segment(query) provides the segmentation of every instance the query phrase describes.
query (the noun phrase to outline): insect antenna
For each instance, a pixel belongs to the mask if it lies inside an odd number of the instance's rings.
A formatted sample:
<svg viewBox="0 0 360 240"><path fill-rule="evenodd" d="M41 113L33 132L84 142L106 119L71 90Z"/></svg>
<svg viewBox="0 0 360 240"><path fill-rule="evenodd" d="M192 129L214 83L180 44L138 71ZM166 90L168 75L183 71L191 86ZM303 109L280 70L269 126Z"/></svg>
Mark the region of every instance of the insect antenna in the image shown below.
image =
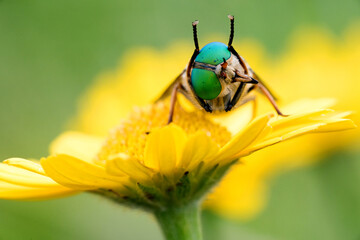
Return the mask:
<svg viewBox="0 0 360 240"><path fill-rule="evenodd" d="M194 63L195 59L199 53L200 52L199 47L197 35L197 24L200 22L198 21L197 20L192 23L193 29L193 36L194 40L195 48L194 52L188 64L188 66L186 70L186 74L188 78L189 80L190 78L190 73Z"/></svg>
<svg viewBox="0 0 360 240"><path fill-rule="evenodd" d="M234 35L234 16L230 15L228 15L228 17L230 20L230 36L229 38L228 47L231 47L233 41Z"/></svg>
<svg viewBox="0 0 360 240"><path fill-rule="evenodd" d="M244 69L245 74L248 74L249 72L249 71L244 61L243 60L233 47L232 44L234 36L234 16L232 15L228 15L228 17L230 20L230 35L229 39L228 46L229 51L235 55L238 59L241 65Z"/></svg>
<svg viewBox="0 0 360 240"><path fill-rule="evenodd" d="M199 47L197 33L197 24L200 22L197 20L192 23L193 29L193 35L195 47L197 51L199 51Z"/></svg>

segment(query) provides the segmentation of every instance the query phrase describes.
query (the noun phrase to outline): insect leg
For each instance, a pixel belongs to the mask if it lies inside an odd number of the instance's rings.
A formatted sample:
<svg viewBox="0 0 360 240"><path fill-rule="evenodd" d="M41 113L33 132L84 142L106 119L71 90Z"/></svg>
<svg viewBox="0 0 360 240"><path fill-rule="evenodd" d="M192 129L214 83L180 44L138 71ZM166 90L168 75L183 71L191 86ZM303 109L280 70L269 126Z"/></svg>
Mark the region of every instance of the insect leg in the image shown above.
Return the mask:
<svg viewBox="0 0 360 240"><path fill-rule="evenodd" d="M259 88L268 99L278 114L279 115L284 117L289 116L282 113L277 105L277 104L274 98L267 88L261 83L259 82L257 85Z"/></svg>
<svg viewBox="0 0 360 240"><path fill-rule="evenodd" d="M233 81L240 82L255 84L259 83L258 82L257 80L247 75L242 74L238 71L235 72L235 78L234 76Z"/></svg>
<svg viewBox="0 0 360 240"><path fill-rule="evenodd" d="M207 112L211 113L213 111L209 104L207 103L202 99L196 96L196 100L200 103L201 107Z"/></svg>
<svg viewBox="0 0 360 240"><path fill-rule="evenodd" d="M180 85L178 82L173 88L172 90L170 104L170 109L169 113L168 122L166 123L170 124L173 120L174 110L177 98L177 93L179 89Z"/></svg>
<svg viewBox="0 0 360 240"><path fill-rule="evenodd" d="M195 99L198 104L207 112L212 112L212 109L210 105L202 99L195 94L192 94L192 95ZM188 83L190 87L192 92L194 93L194 90L192 85L191 84L190 77L188 80ZM184 94L185 96L188 94ZM187 98L190 100L192 99Z"/></svg>
<svg viewBox="0 0 360 240"><path fill-rule="evenodd" d="M278 99L274 93L260 77L250 68L250 71L255 79L259 82L266 88L267 88L268 91L272 96L275 101L279 100Z"/></svg>
<svg viewBox="0 0 360 240"><path fill-rule="evenodd" d="M244 82L241 82L234 95L230 102L225 106L225 110L226 112L231 110L236 104L241 96L243 92L245 84Z"/></svg>

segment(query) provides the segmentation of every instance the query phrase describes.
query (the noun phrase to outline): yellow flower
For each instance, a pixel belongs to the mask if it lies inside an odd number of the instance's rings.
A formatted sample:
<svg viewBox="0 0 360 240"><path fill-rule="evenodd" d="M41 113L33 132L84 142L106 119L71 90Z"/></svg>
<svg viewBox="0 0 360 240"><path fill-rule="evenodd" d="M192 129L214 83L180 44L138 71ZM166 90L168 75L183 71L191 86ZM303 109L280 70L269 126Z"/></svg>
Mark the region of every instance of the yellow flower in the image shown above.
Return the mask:
<svg viewBox="0 0 360 240"><path fill-rule="evenodd" d="M358 96L360 69L357 65L360 54L360 33L358 24L354 24L344 34L343 41L337 41L328 33L320 29L308 30L301 30L296 34L285 52L281 57L271 58L265 54L261 45L251 41L247 41L234 45L241 55L245 57L254 69L265 81L280 99L282 103L289 103L304 97L332 97L337 99L337 109L355 110L353 117L357 124L359 120L360 103ZM171 81L187 62L193 50L193 45L177 44L161 52L150 49L138 49L127 54L117 71L101 75L83 99L83 103L78 116L74 121L77 129L92 134L102 136L132 109L132 105L144 105L155 99ZM250 217L262 209L266 201L266 180L280 171L308 164L317 160L319 154L345 145L360 137L360 130L307 136L269 148L242 159L243 164L234 166L209 199L206 205L222 214L246 218ZM245 118L248 105L234 112L226 115L220 120L233 135L238 127L245 124L250 118ZM270 111L271 105L260 97L259 113ZM324 103L319 102L315 103L309 102L305 107L311 106L315 109L324 107Z"/></svg>
<svg viewBox="0 0 360 240"><path fill-rule="evenodd" d="M360 87L360 69L357 62L360 57L360 31L359 24L355 24L346 30L342 40L336 39L327 32L321 29L301 30L296 34L283 55L274 59L270 59L260 52L247 48L242 48L249 52L243 55L253 58L249 61L261 75L275 92L283 103L291 102L302 97L333 97L337 99L335 109L353 110L352 120L358 125L360 121L360 101L358 94ZM360 137L360 128L353 131L338 132L324 135L309 135L266 149L243 159L244 165L235 168L227 175L208 202L208 207L220 213L233 217L250 218L263 209L267 199L267 181L272 177L280 172L314 163L322 159L324 155L350 144L357 144ZM259 103L259 108L268 108L268 103Z"/></svg>
<svg viewBox="0 0 360 240"><path fill-rule="evenodd" d="M99 193L118 202L133 205L147 209L162 209L170 203L182 206L189 202L197 201L218 182L231 165L240 158L266 147L306 133L333 131L348 129L354 127L353 121L343 118L349 113L338 113L328 109L310 109L302 111L309 104L317 101L301 101L286 109L293 114L289 117L283 118L271 113L260 116L233 135L225 128L211 121L206 114L200 111L189 112L178 106L175 111L174 123L166 125L169 108L167 103L160 103L136 109L113 130L106 140L76 132L65 133L53 142L50 156L42 159L40 163L23 159L9 159L0 164L0 177L2 186L0 197L10 199L32 199L59 196L82 191L89 191Z"/></svg>

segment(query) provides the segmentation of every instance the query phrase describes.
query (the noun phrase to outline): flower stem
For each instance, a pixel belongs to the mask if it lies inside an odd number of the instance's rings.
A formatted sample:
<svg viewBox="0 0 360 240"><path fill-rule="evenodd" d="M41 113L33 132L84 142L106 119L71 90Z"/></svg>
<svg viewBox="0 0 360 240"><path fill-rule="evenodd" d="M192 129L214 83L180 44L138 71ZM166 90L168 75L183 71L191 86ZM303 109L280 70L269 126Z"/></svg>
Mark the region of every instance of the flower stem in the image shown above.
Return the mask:
<svg viewBox="0 0 360 240"><path fill-rule="evenodd" d="M200 216L200 207L198 203L184 206L179 207L179 206L170 207L163 210L159 210L155 211L155 215L162 229L165 236L166 240L202 240L202 236Z"/></svg>

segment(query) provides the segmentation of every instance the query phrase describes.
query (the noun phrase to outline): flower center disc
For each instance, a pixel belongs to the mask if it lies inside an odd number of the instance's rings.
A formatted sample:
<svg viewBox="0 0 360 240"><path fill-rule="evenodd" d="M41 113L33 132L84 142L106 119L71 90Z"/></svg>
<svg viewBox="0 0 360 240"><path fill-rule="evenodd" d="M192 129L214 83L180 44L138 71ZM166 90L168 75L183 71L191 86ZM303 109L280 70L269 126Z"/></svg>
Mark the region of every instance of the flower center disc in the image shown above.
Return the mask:
<svg viewBox="0 0 360 240"><path fill-rule="evenodd" d="M130 113L129 117L121 122L119 126L112 130L103 147L98 155L98 160L103 162L109 159L116 154L123 153L135 158L142 162L144 158L144 151L147 139L152 130L153 129L166 126L169 113L169 103L161 102L149 106L136 108ZM212 122L203 111L187 112L178 105L176 105L173 122L179 126L188 134L192 134L198 131L203 131L216 142L219 146L223 146L226 142L230 140L231 136L230 132L224 127Z"/></svg>

